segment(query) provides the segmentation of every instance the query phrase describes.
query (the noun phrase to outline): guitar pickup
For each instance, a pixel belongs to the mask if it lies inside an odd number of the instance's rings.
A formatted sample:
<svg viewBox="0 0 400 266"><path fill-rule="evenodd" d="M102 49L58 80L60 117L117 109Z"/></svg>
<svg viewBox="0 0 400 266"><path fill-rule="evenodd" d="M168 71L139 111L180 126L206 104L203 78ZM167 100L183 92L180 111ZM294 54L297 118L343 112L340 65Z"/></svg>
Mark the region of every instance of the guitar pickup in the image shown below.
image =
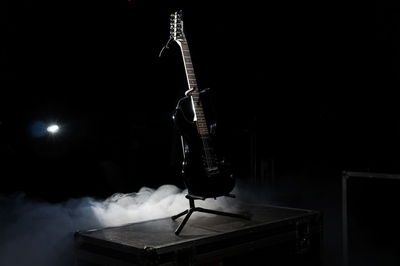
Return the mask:
<svg viewBox="0 0 400 266"><path fill-rule="evenodd" d="M219 174L220 172L218 167L210 167L206 169L207 173L207 174L209 177L214 176Z"/></svg>

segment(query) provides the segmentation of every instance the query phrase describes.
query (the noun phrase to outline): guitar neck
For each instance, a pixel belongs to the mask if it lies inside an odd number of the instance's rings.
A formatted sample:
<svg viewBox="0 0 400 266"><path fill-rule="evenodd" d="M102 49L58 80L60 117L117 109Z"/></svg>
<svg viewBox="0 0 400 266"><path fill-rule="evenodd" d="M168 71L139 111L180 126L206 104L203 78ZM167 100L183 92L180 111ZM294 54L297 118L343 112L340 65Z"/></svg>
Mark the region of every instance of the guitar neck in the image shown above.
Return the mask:
<svg viewBox="0 0 400 266"><path fill-rule="evenodd" d="M190 52L189 47L187 41L181 41L180 44L181 50L185 68L185 71L187 79L189 89L197 88L197 81L195 75L193 66Z"/></svg>
<svg viewBox="0 0 400 266"><path fill-rule="evenodd" d="M191 90L190 96L192 100L193 109L195 114L195 119L197 127L199 134L203 137L208 137L209 133L204 113L203 107L201 102L199 90L197 86L197 82L193 66L189 48L187 41L186 40L179 43L181 48L184 64L187 81L189 90Z"/></svg>

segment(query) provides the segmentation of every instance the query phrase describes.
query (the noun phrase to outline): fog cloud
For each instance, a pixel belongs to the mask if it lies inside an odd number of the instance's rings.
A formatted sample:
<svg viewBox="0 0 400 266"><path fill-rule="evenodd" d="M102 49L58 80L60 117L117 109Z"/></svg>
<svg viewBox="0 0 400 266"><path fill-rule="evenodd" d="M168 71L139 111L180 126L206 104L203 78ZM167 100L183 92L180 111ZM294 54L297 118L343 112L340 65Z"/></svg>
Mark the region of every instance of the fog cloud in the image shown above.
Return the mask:
<svg viewBox="0 0 400 266"><path fill-rule="evenodd" d="M113 226L171 216L180 212L188 207L188 201L185 197L186 192L173 185L164 185L156 189L144 187L137 192L126 194L117 193L104 200L100 200L88 197L71 199L61 203L51 203L32 200L23 194L0 198L0 265L9 266L74 266L73 233L77 231ZM195 202L199 206L209 208L229 210L233 208L232 204L229 199L222 197L217 200L211 199ZM198 213L191 220L203 214Z"/></svg>

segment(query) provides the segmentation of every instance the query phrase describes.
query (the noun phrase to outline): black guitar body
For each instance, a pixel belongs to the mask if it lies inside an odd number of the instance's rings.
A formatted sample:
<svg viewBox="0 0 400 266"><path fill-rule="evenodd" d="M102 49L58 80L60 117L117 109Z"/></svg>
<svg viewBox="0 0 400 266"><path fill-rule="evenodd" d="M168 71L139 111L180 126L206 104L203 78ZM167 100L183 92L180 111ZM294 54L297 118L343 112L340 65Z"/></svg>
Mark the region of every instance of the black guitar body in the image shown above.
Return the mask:
<svg viewBox="0 0 400 266"><path fill-rule="evenodd" d="M190 194L203 197L216 197L226 195L235 187L235 180L230 168L219 156L218 152L213 151L214 158L215 158L213 166L211 169L207 163L207 158L209 161L210 153L206 157L204 146L204 142L197 130L196 124L193 120L193 111L191 102L191 98L187 96L180 100L173 115L174 122L181 136L183 152L183 163L182 172L185 184ZM211 147L215 135L210 132L210 138L207 142Z"/></svg>

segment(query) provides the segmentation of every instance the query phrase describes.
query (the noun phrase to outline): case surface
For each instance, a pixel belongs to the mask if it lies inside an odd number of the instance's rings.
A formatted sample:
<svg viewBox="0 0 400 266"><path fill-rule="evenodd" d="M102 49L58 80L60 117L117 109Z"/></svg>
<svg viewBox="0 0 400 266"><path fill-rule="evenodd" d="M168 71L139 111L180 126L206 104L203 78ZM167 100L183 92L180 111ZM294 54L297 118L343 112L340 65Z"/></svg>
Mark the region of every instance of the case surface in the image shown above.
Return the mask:
<svg viewBox="0 0 400 266"><path fill-rule="evenodd" d="M82 232L76 232L75 237L75 243L77 254L77 265L82 266L105 265L111 266L130 265L254 265L289 265L293 263L297 265L320 265L322 221L321 214L316 211L273 206L242 206L251 216L250 220L212 215L212 214L193 215L179 236L175 235L174 231L181 220L175 221L168 218L129 224L123 226L98 229Z"/></svg>

